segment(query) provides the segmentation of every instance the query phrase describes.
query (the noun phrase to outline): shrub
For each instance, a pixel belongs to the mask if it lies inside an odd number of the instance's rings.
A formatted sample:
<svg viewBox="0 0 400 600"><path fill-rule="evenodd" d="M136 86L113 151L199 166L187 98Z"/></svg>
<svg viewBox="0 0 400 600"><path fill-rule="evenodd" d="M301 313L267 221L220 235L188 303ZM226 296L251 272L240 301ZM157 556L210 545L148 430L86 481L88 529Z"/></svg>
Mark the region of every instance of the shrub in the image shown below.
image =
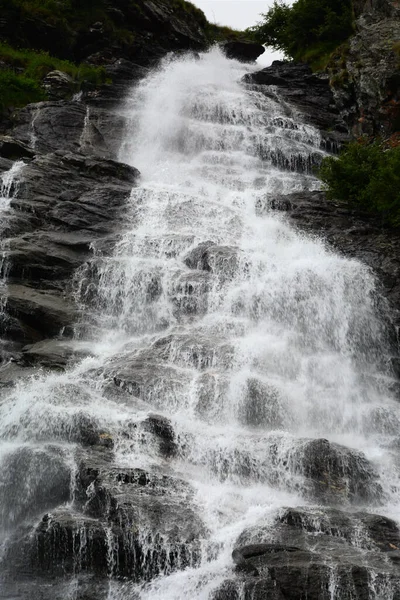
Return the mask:
<svg viewBox="0 0 400 600"><path fill-rule="evenodd" d="M386 149L381 142L375 142L371 144L360 142L353 142L340 154L339 158L329 157L324 159L318 175L325 185L328 197L337 199L345 202L351 207L357 208L380 217L383 224L394 226L400 226L400 147Z"/></svg>
<svg viewBox="0 0 400 600"><path fill-rule="evenodd" d="M296 60L314 59L320 61L322 55L328 59L331 52L351 35L353 31L353 17L351 0L297 0L291 7L279 0L275 0L273 5L263 17L263 21L248 31L254 40L282 51L289 57Z"/></svg>

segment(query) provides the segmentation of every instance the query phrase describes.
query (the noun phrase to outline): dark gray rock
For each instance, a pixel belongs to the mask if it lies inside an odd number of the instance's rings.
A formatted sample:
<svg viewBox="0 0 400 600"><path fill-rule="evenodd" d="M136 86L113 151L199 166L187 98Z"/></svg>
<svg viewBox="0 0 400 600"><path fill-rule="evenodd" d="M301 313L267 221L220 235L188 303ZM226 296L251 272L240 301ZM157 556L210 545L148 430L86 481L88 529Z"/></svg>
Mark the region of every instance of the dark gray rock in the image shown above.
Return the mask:
<svg viewBox="0 0 400 600"><path fill-rule="evenodd" d="M72 274L92 256L93 242L111 239L117 226L121 226L126 201L139 175L136 169L111 160L69 153L58 152L52 154L36 156L29 164L25 165L18 195L11 200L12 209L5 219L4 234L13 236L5 246L4 254L10 288L8 294L6 314L2 314L0 326L3 333L8 339L17 340L25 344L33 343L60 333L71 335L73 325L78 315L74 307L74 302L70 296Z"/></svg>
<svg viewBox="0 0 400 600"><path fill-rule="evenodd" d="M170 294L174 308L174 314L178 319L206 313L208 304L208 294L212 281L209 273L205 272L194 272L190 273L185 273L178 275L172 283Z"/></svg>
<svg viewBox="0 0 400 600"><path fill-rule="evenodd" d="M7 286L6 307L8 314L17 319L24 324L38 332L44 337L56 336L60 334L72 336L72 326L77 318L77 311L72 302L62 295L53 291L40 291L21 285L12 284Z"/></svg>
<svg viewBox="0 0 400 600"><path fill-rule="evenodd" d="M38 448L26 446L21 446L8 454L2 459L0 479L1 526L6 529L17 524L28 517L40 514L43 510L50 509L68 500L71 493L71 474L66 462L65 453L59 448L52 446Z"/></svg>
<svg viewBox="0 0 400 600"><path fill-rule="evenodd" d="M246 388L239 415L243 423L249 426L258 428L279 429L288 424L289 415L288 415L279 391L274 387L263 382L256 378L249 378L246 383Z"/></svg>
<svg viewBox="0 0 400 600"><path fill-rule="evenodd" d="M47 93L49 100L66 100L71 98L73 94L78 91L78 84L66 73L59 70L55 70L48 73L43 80L43 86Z"/></svg>
<svg viewBox="0 0 400 600"><path fill-rule="evenodd" d="M289 466L290 472L302 474L306 479L307 492L316 500L325 504L341 504L348 501L353 503L368 502L376 503L382 498L382 489L378 481L378 477L373 468L362 453L331 442L325 439L308 440L290 453Z"/></svg>
<svg viewBox="0 0 400 600"><path fill-rule="evenodd" d="M45 577L51 581L57 577L72 574L77 576L85 572L105 579L109 576L126 577L133 581L147 580L162 574L198 564L201 556L200 541L207 533L192 504L193 492L186 482L166 474L135 469L120 468L112 463L108 450L96 453L93 449L89 454L83 453L78 470L75 495L76 499L76 510L60 508L45 515L34 531L27 536L20 532L18 546L11 545L8 551L8 558L17 557L17 571L32 568L36 576Z"/></svg>
<svg viewBox="0 0 400 600"><path fill-rule="evenodd" d="M250 42L242 41L234 41L223 44L222 48L226 55L230 59L235 59L241 62L255 62L257 58L265 52L265 48L260 44Z"/></svg>
<svg viewBox="0 0 400 600"><path fill-rule="evenodd" d="M219 276L220 279L225 280L233 278L236 272L238 264L238 248L227 246L220 246L211 241L207 241L200 244L188 253L184 260L185 264L192 269L197 269L214 273Z"/></svg>
<svg viewBox="0 0 400 600"><path fill-rule="evenodd" d="M64 369L69 364L90 355L90 350L87 344L72 340L59 340L49 339L38 342L35 344L25 346L22 350L23 354L22 358L25 364L30 365L39 365L53 368Z"/></svg>
<svg viewBox="0 0 400 600"><path fill-rule="evenodd" d="M7 159L12 160L17 160L25 158L31 158L35 155L35 151L26 144L9 136L0 136L0 156Z"/></svg>
<svg viewBox="0 0 400 600"><path fill-rule="evenodd" d="M333 55L328 66L329 75L337 106L351 129L354 137L362 135L388 136L399 130L400 108L400 70L396 44L400 44L400 9L397 3L390 0L358 0L356 4L356 32L345 48L339 48Z"/></svg>
<svg viewBox="0 0 400 600"><path fill-rule="evenodd" d="M335 594L346 600L354 598L365 600L370 599L369 568L374 569L376 591L384 595L387 589L398 590L400 578L395 561L389 562L386 557L395 551L392 546L397 547L399 534L397 524L384 517L363 513L348 513L337 510L307 507L296 509L287 509L277 517L276 523L265 527L261 524L243 532L235 546L232 557L239 577L226 581L216 595L216 599L235 598L240 589L240 598L263 600L270 597L279 599L288 598L296 600L329 600L331 596L331 583L335 582ZM226 596L228 589L232 595Z"/></svg>
<svg viewBox="0 0 400 600"><path fill-rule="evenodd" d="M160 445L160 451L161 455L167 458L174 457L177 453L177 449L174 430L171 423L167 418L160 415L149 414L142 425L144 429L154 434L159 439Z"/></svg>
<svg viewBox="0 0 400 600"><path fill-rule="evenodd" d="M278 88L278 93L281 98L294 106L302 113L307 121L323 131L330 130L326 137L330 146L342 140L341 134L346 133L347 129L342 120L334 100L327 76L320 76L312 73L311 69L308 65L278 61L274 61L271 66L257 72L245 75L244 81L251 84L256 84L260 86L265 86L265 93L269 95L274 92L269 91L267 86L273 86Z"/></svg>
<svg viewBox="0 0 400 600"><path fill-rule="evenodd" d="M86 107L82 104L75 102L63 101L61 102L42 102L35 104L31 104L18 111L12 133L13 137L32 148L37 153L46 153L62 149L66 152L79 150L81 136L83 131L86 112Z"/></svg>

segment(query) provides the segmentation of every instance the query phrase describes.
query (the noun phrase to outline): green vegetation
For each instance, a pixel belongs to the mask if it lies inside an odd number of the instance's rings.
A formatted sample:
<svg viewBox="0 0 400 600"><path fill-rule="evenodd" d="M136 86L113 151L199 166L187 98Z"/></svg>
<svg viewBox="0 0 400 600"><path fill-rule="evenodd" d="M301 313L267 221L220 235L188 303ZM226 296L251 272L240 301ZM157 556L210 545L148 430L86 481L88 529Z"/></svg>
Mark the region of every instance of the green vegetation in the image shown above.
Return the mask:
<svg viewBox="0 0 400 600"><path fill-rule="evenodd" d="M41 86L42 79L51 71L59 70L69 74L76 84L76 92L83 81L88 81L94 84L99 84L105 81L105 74L104 69L83 64L76 65L68 61L55 58L44 52L38 52L31 50L23 50L15 49L8 45L0 42L0 61L6 64L7 68L0 70L0 109L11 107L19 107L31 102L35 102L47 99L45 91Z"/></svg>
<svg viewBox="0 0 400 600"><path fill-rule="evenodd" d="M248 36L245 35L243 31L238 31L226 26L215 24L208 23L205 30L208 39L210 43L214 43L226 41L242 41L248 39Z"/></svg>
<svg viewBox="0 0 400 600"><path fill-rule="evenodd" d="M350 206L380 217L382 224L393 226L400 226L400 147L386 148L379 140L369 144L362 141L349 144L337 159L333 157L324 158L319 175L325 185L328 197L346 202Z"/></svg>
<svg viewBox="0 0 400 600"><path fill-rule="evenodd" d="M280 0L275 0L273 5L267 13L263 15L264 20L259 24L248 30L249 35L256 41L273 47L284 52L286 56L295 60L307 62L315 69L323 68L329 60L329 55L353 33L353 16L351 0L298 0L291 6L287 5Z"/></svg>

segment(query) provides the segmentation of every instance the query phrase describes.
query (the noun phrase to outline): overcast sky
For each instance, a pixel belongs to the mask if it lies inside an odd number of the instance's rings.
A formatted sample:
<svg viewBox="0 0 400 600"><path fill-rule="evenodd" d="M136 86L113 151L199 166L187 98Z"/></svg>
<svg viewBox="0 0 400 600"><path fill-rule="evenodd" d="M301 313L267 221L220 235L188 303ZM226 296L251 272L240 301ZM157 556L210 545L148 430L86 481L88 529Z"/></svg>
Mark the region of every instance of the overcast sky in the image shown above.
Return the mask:
<svg viewBox="0 0 400 600"><path fill-rule="evenodd" d="M191 2L201 8L210 22L226 25L236 29L242 30L250 26L254 25L261 20L260 14L267 12L269 7L273 4L273 0L191 0ZM275 53L268 49L265 54L257 61L264 65L269 64L274 60L282 57L281 53Z"/></svg>

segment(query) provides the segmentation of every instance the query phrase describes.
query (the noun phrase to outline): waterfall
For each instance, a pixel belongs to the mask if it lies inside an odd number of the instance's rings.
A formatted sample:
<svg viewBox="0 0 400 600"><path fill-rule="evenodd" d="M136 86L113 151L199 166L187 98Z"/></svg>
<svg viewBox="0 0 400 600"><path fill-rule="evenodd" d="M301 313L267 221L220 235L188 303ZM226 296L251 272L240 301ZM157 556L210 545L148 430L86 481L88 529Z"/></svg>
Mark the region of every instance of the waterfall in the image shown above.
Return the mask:
<svg viewBox="0 0 400 600"><path fill-rule="evenodd" d="M304 552L316 552L326 575L320 599L350 600L354 563L366 568L366 596L370 600L394 600L397 588L392 582L394 571L386 559L375 557L365 514L379 514L400 522L399 470L392 449L397 442L400 408L391 391L390 351L384 317L377 310L375 276L361 262L340 257L319 240L293 230L282 213L273 210L275 200L293 192L319 189L313 169L325 154L319 132L279 99L279 91L266 95L260 86L242 84L242 76L253 68L227 59L215 49L199 58L169 59L133 88L122 109L128 122L119 159L140 169L142 177L127 202L124 226L110 258L95 250L93 261L76 274L92 353L64 373L40 373L5 392L0 407L0 525L9 537L25 526L24 551L12 547L3 562L4 582L28 546L33 548L30 560L43 578L50 573L70 586L64 597L79 598L77 583L90 591L103 580L105 597L110 600L259 599L279 596L250 595L245 578L235 578L232 550L265 541L283 544L278 528L293 521L294 510L303 531L311 535ZM21 483L20 468L34 474ZM83 573L100 576L98 580L79 579ZM340 512L343 528L334 525ZM235 592L222 592L231 583ZM96 443L83 442L91 434Z"/></svg>

